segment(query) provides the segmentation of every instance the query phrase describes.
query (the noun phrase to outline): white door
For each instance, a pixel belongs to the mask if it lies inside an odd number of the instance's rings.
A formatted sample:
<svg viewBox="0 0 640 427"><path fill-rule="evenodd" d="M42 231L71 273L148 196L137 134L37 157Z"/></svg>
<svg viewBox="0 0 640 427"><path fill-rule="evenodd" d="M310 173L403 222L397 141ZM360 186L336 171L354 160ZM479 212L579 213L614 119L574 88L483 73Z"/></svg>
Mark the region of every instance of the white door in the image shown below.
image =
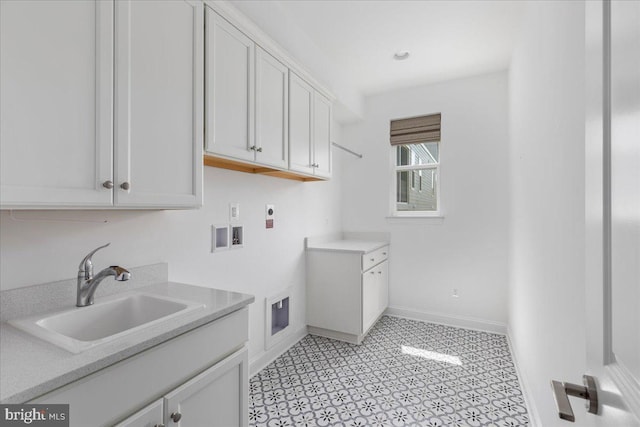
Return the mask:
<svg viewBox="0 0 640 427"><path fill-rule="evenodd" d="M256 109L255 114L256 162L267 165L286 169L288 165L288 68L274 58L260 47L256 47L256 86L255 101Z"/></svg>
<svg viewBox="0 0 640 427"><path fill-rule="evenodd" d="M309 174L313 174L312 159L312 141L313 99L314 89L294 73L290 71L289 76L289 169Z"/></svg>
<svg viewBox="0 0 640 427"><path fill-rule="evenodd" d="M42 1L0 1L0 202L3 208L22 205L41 206L108 206L112 204L112 191L101 184L112 181L112 157L113 3L100 1L62 2Z"/></svg>
<svg viewBox="0 0 640 427"><path fill-rule="evenodd" d="M236 426L240 427L248 425L248 354L246 348L243 348L194 378L165 396L164 401L164 424L168 426L173 425L181 427L223 427Z"/></svg>
<svg viewBox="0 0 640 427"><path fill-rule="evenodd" d="M207 122L206 151L239 159L254 161L254 133L255 43L235 27L211 9L207 9L206 14L207 41L206 70L206 86Z"/></svg>
<svg viewBox="0 0 640 427"><path fill-rule="evenodd" d="M313 124L313 144L314 174L323 177L331 177L331 102L326 98L317 92L314 93Z"/></svg>
<svg viewBox="0 0 640 427"><path fill-rule="evenodd" d="M594 426L638 426L640 410L639 364L640 350L640 273L640 91L640 2L615 1L586 2L587 100L586 119L586 241L587 350L588 373L598 378L600 407L598 415L586 414L582 404L576 400L572 402L577 425ZM607 49L607 32L610 27L611 49ZM607 84L609 71L602 72L610 68L611 85ZM608 52L612 56L608 67Z"/></svg>
<svg viewBox="0 0 640 427"><path fill-rule="evenodd" d="M116 100L115 147L116 159L115 202L120 206L183 207L201 205L201 181L203 129L204 20L202 3L197 1L177 0L137 1L116 1L115 29L116 75Z"/></svg>

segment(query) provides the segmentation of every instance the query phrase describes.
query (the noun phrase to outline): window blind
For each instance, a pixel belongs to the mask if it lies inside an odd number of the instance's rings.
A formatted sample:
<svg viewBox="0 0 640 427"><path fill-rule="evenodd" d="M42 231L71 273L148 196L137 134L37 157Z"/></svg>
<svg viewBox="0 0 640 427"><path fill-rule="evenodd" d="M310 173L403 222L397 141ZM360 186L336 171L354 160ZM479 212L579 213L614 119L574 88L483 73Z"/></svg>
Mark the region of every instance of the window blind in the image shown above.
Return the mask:
<svg viewBox="0 0 640 427"><path fill-rule="evenodd" d="M390 131L390 142L392 146L408 144L415 144L429 142L440 141L441 119L441 113L396 120L391 120Z"/></svg>

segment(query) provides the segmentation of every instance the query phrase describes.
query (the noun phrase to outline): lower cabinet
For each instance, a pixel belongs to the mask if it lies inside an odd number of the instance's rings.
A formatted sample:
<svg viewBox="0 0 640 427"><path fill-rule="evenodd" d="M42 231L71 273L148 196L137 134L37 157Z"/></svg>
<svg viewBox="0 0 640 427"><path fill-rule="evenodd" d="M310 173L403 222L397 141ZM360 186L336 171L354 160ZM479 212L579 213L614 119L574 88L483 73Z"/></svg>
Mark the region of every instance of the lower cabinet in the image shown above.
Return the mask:
<svg viewBox="0 0 640 427"><path fill-rule="evenodd" d="M361 343L369 330L388 307L388 259L389 246L384 246L373 251L365 252L323 249L324 250L307 250L307 324L310 333L357 344Z"/></svg>
<svg viewBox="0 0 640 427"><path fill-rule="evenodd" d="M362 316L363 326L363 330L367 331L375 322L388 305L388 261L385 261L367 271L362 274L362 308L363 312Z"/></svg>
<svg viewBox="0 0 640 427"><path fill-rule="evenodd" d="M173 425L184 427L192 427L209 426L213 427L246 426L248 422L247 400L248 396L248 351L244 348L195 377L120 423L116 427L169 427Z"/></svg>
<svg viewBox="0 0 640 427"><path fill-rule="evenodd" d="M70 427L126 426L131 427L218 427L242 427L248 425L248 353L246 345L248 338L248 308L243 308L121 361L33 400L28 403L45 404L69 404Z"/></svg>

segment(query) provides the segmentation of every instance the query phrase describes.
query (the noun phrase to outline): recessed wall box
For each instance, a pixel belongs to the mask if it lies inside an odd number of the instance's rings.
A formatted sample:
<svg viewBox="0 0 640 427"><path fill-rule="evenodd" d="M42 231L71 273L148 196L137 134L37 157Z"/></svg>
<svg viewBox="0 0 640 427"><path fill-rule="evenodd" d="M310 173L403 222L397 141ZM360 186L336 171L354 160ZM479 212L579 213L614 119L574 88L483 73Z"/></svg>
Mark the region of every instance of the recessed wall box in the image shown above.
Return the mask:
<svg viewBox="0 0 640 427"><path fill-rule="evenodd" d="M291 325L293 321L291 309L293 301L291 297L292 292L292 288L290 287L275 295L265 299L265 349L268 350L276 344L284 339L291 334Z"/></svg>
<svg viewBox="0 0 640 427"><path fill-rule="evenodd" d="M242 248L244 244L244 231L242 225L230 225L230 248Z"/></svg>
<svg viewBox="0 0 640 427"><path fill-rule="evenodd" d="M229 249L229 225L212 225L211 230L212 237L211 252L214 252Z"/></svg>

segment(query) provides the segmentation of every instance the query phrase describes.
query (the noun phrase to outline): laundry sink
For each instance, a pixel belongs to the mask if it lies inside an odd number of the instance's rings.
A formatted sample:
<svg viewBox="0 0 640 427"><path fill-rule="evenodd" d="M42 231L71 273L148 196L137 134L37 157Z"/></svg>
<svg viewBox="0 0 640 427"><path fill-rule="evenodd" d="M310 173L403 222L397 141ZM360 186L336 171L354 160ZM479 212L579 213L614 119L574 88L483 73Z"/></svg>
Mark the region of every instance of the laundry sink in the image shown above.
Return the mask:
<svg viewBox="0 0 640 427"><path fill-rule="evenodd" d="M180 300L164 296L141 293L128 293L85 307L75 308L55 313L13 320L8 322L13 326L74 353L79 353L88 349L158 323L190 312L205 306L203 304Z"/></svg>

